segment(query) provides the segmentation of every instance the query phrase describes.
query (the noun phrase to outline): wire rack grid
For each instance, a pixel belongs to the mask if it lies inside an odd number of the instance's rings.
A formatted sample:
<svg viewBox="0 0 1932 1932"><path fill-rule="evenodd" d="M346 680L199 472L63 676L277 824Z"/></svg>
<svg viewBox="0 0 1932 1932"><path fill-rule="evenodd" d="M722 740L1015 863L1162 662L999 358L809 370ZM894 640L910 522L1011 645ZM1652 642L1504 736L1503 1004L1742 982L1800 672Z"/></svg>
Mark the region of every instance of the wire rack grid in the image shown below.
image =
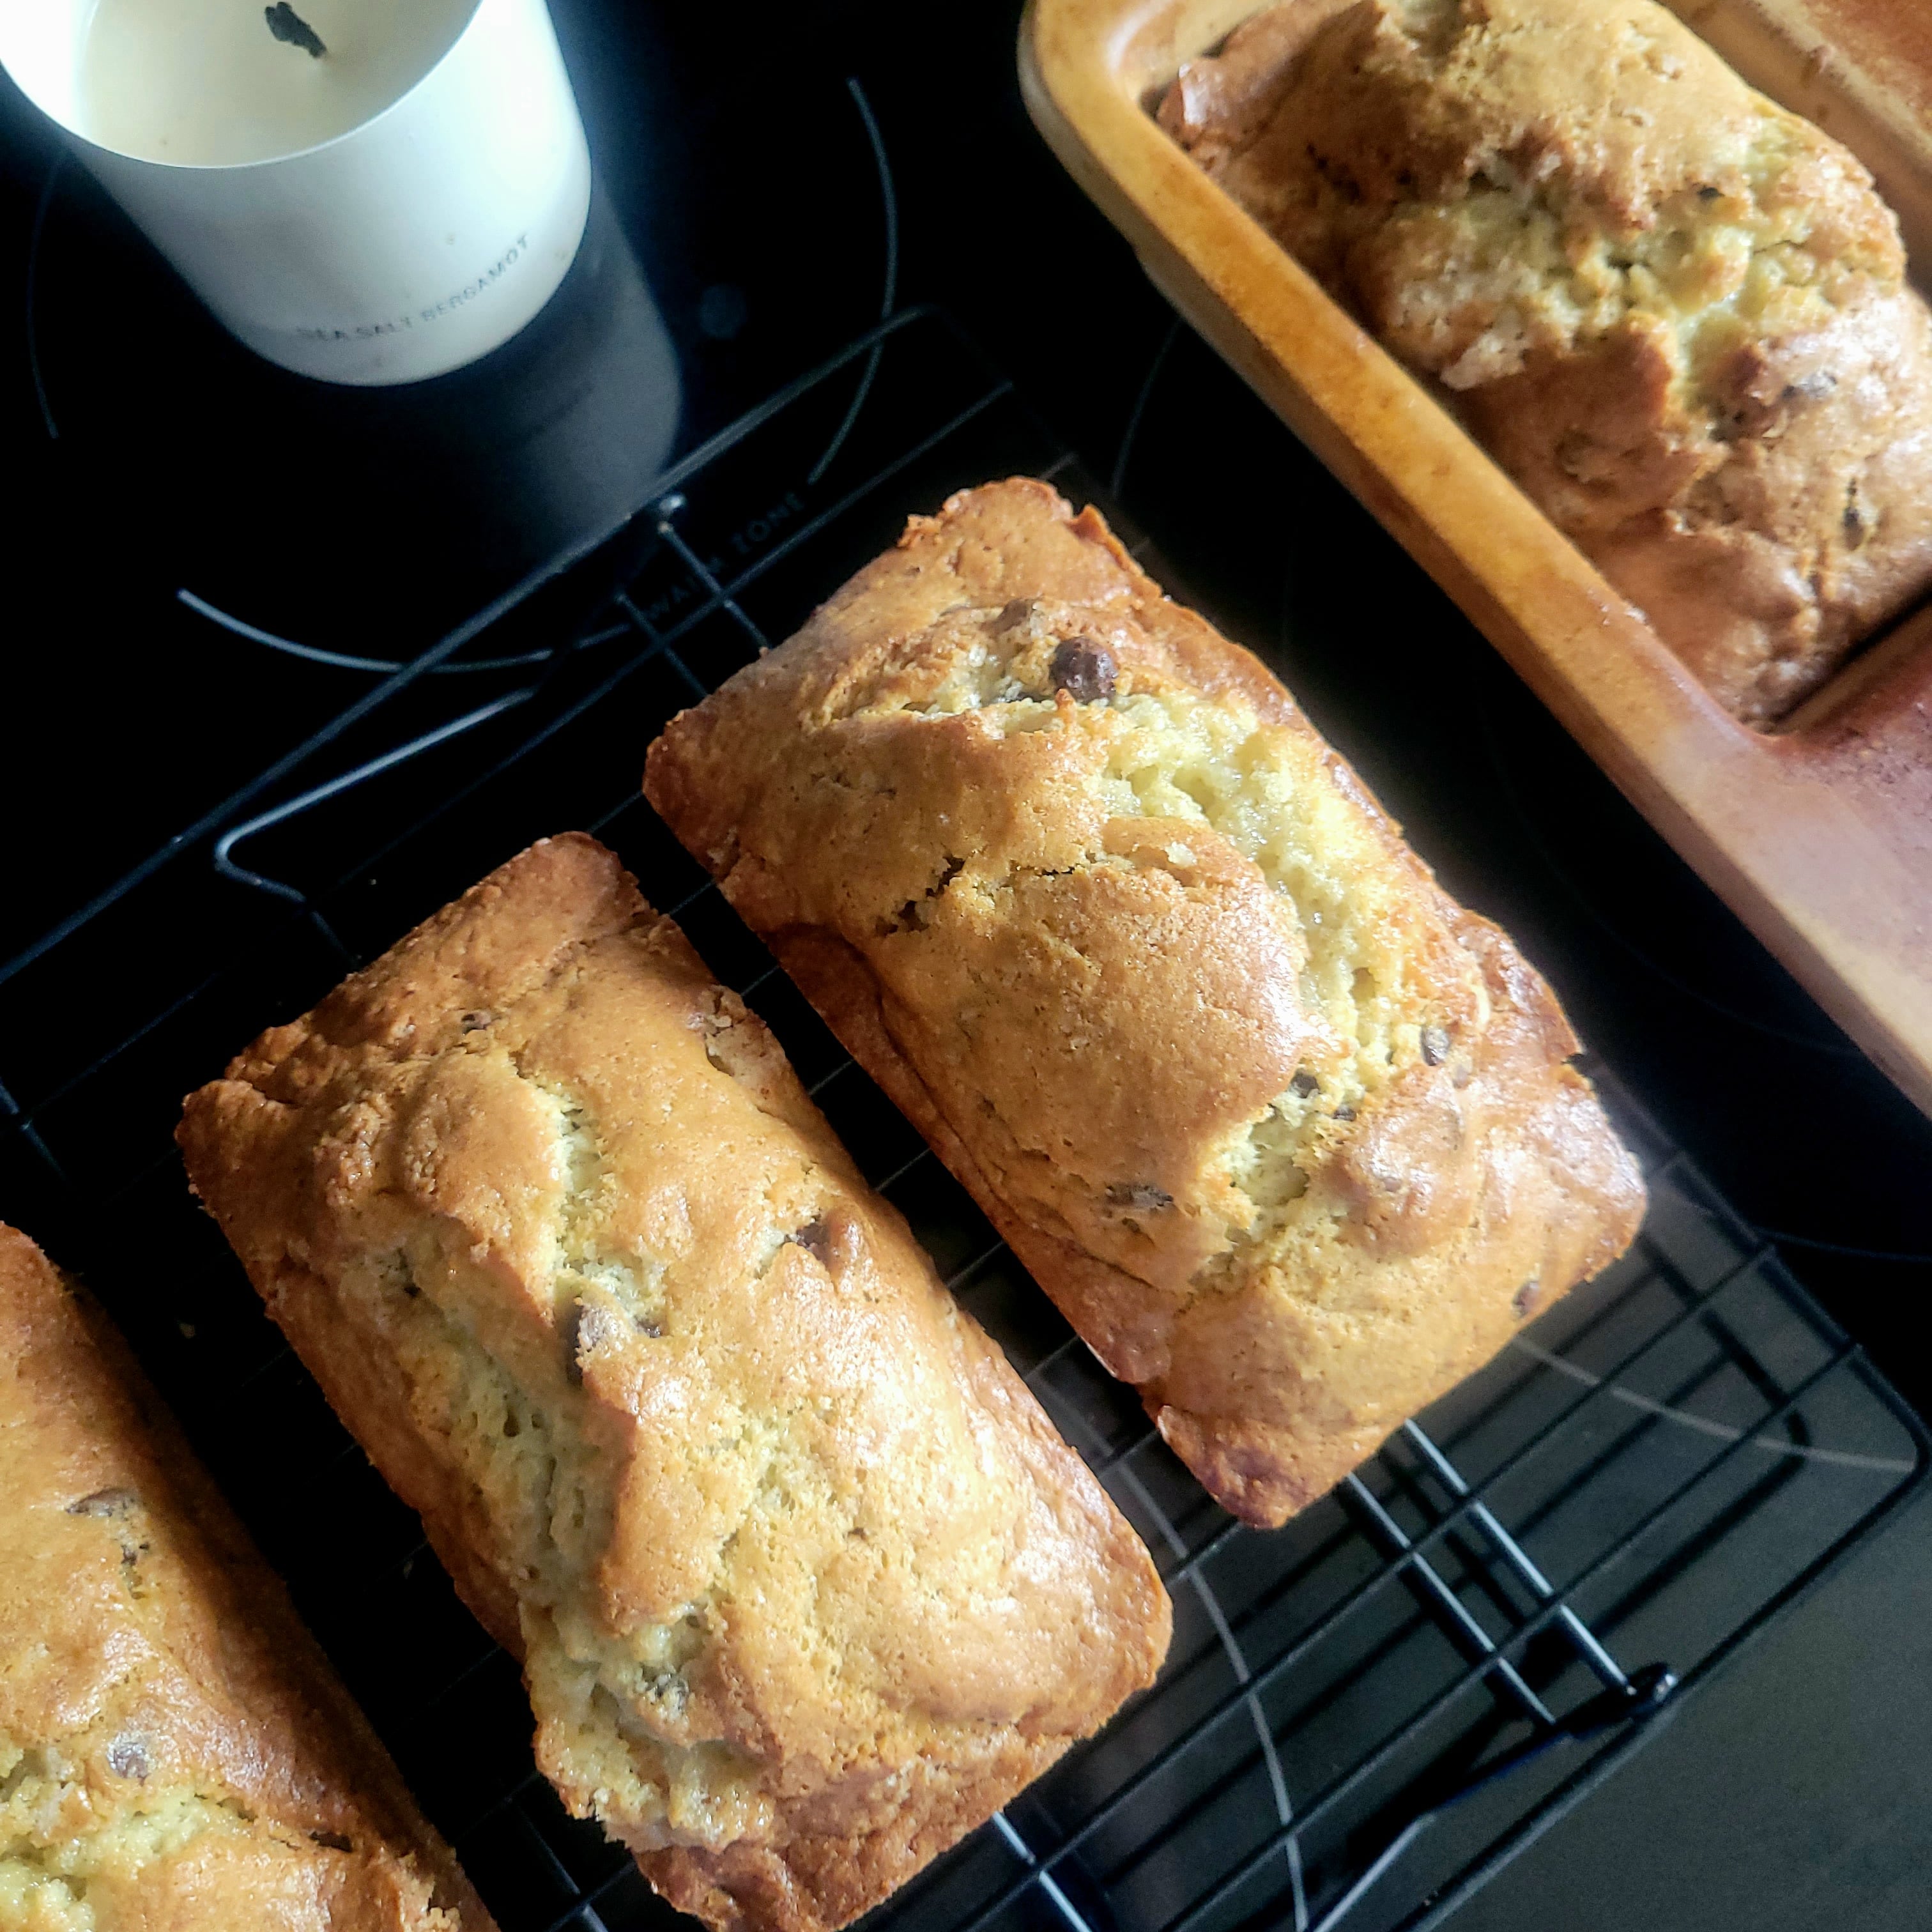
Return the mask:
<svg viewBox="0 0 1932 1932"><path fill-rule="evenodd" d="M1212 1505L1015 1264L968 1198L842 1051L637 795L642 748L664 719L796 625L815 600L950 488L1017 470L1085 480L944 314L902 310L682 461L655 501L334 710L305 739L0 970L0 1207L80 1264L118 1318L508 1932L621 1932L670 1921L622 1853L563 1810L530 1763L528 1714L514 1668L462 1612L418 1532L325 1408L183 1188L169 1140L178 1099L257 1028L310 1004L336 978L532 838L580 824L599 833L777 1031L833 1124L1155 1552L1177 1606L1175 1642L1160 1681L996 1819L878 1911L874 1923L970 1931L1223 1932L1262 1924L1360 1932L1432 1924L1619 1763L1662 1716L1926 1480L1932 1445L1916 1417L1600 1066L1591 1070L1651 1180L1652 1213L1628 1257L1535 1322L1499 1360L1396 1434L1378 1457L1280 1532L1250 1531Z"/></svg>

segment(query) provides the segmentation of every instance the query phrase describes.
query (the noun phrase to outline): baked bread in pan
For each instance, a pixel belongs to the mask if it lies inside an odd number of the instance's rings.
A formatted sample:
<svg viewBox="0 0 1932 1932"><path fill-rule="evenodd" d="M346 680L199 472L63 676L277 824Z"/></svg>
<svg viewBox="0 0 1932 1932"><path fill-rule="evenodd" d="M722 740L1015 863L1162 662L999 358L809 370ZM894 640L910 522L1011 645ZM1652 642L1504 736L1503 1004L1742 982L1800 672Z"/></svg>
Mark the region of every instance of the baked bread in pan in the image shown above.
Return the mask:
<svg viewBox="0 0 1932 1932"><path fill-rule="evenodd" d="M649 752L648 796L874 1077L916 1124L1108 1369L1137 1388L1166 1438L1226 1508L1272 1526L1336 1482L1401 1422L1494 1352L1529 1315L1622 1252L1641 1217L1642 1186L1586 1080L1565 1063L1577 1045L1548 988L1498 929L1453 902L1265 667L1160 592L1090 509L1076 517L1046 484L1018 479L960 494L838 592L796 637L674 720Z"/></svg>
<svg viewBox="0 0 1932 1932"><path fill-rule="evenodd" d="M490 1920L441 1840L418 1814L391 1762L100 1311L19 1232L0 1226L0 1927L40 1932L494 1932Z"/></svg>
<svg viewBox="0 0 1932 1932"><path fill-rule="evenodd" d="M1442 386L1473 432L1732 713L1755 727L1771 724L1824 681L1856 644L1932 584L1932 316L1907 281L1898 223L1856 158L1820 130L1755 92L1706 45L1654 0L1282 0L1240 27L1217 55L1186 63L1159 109L1162 126L1408 365Z"/></svg>
<svg viewBox="0 0 1932 1932"><path fill-rule="evenodd" d="M1145 1550L992 1342L946 1293L897 1214L866 1186L763 1024L712 979L674 923L650 910L610 851L577 835L542 842L505 866L293 1024L270 1030L188 1102L179 1136L193 1182L328 1399L407 1502L480 1619L525 1665L541 1765L574 1812L602 1819L665 1897L716 1927L823 1928L852 1918L982 1821L1153 1678L1168 1640L1170 1607Z"/></svg>

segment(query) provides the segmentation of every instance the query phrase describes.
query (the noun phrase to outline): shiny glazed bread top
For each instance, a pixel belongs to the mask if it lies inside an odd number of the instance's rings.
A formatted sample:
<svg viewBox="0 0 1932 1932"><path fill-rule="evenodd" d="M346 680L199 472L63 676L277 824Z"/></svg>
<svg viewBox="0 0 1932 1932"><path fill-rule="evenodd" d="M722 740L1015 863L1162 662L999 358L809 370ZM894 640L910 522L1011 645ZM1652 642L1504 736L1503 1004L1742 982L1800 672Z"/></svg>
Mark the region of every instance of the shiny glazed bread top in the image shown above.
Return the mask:
<svg viewBox="0 0 1932 1932"><path fill-rule="evenodd" d="M601 1817L674 1899L717 1924L829 1924L854 1916L994 1808L1150 1677L1166 1646L1168 1605L1144 1552L990 1342L954 1305L897 1216L863 1185L763 1024L712 980L674 923L650 912L610 853L578 836L544 842L508 864L293 1024L271 1031L189 1103L181 1136L194 1182L338 1408L425 1524L472 1606L525 1661L542 1766L576 1811Z"/></svg>
<svg viewBox="0 0 1932 1932"><path fill-rule="evenodd" d="M1217 55L1186 64L1160 109L1163 125L1409 365L1443 384L1477 435L1731 711L1754 725L1773 722L1826 678L1856 642L1932 584L1932 316L1907 282L1898 224L1855 156L1819 129L1756 93L1655 0L1283 0L1244 25Z"/></svg>
<svg viewBox="0 0 1932 1932"><path fill-rule="evenodd" d="M649 795L902 1105L914 1114L1110 1368L1139 1386L1167 1435L1229 1508L1272 1522L1332 1482L1403 1418L1498 1346L1524 1315L1620 1252L1641 1213L1642 1187L1584 1082L1563 1064L1576 1043L1547 988L1496 928L1454 905L1264 667L1158 592L1089 511L1076 518L1046 485L1022 479L962 494L836 595L797 637L674 722L650 754Z"/></svg>
<svg viewBox="0 0 1932 1932"><path fill-rule="evenodd" d="M419 1816L384 1754L98 1310L66 1284L26 1236L0 1226L0 1926L10 1932L104 1932L162 1927L189 1932L273 1925L280 1932L491 1932L490 1922L446 1850Z"/></svg>

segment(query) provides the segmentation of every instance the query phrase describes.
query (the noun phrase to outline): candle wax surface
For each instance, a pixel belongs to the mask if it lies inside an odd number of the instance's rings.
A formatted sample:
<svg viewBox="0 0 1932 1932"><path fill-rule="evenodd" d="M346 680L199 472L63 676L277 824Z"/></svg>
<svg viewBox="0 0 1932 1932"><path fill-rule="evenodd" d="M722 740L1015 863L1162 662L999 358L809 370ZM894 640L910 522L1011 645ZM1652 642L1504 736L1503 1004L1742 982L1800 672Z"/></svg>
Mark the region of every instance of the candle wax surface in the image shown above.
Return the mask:
<svg viewBox="0 0 1932 1932"><path fill-rule="evenodd" d="M86 37L79 76L81 133L103 146L140 158L194 166L260 162L310 148L360 125L408 92L453 45L474 11L477 0L294 0L295 10L326 47L321 58L274 37L266 20L263 0L100 0Z"/></svg>

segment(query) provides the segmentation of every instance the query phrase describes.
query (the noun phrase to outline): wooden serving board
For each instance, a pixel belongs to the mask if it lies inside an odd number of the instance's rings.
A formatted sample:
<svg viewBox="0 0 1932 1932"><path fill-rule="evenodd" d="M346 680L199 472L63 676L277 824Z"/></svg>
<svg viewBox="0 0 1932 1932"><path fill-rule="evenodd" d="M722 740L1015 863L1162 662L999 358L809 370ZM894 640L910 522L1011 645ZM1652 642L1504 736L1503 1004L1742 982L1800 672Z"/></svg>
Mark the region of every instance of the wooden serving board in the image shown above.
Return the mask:
<svg viewBox="0 0 1932 1932"><path fill-rule="evenodd" d="M1184 60L1215 47L1262 0L1031 0L1021 34L1021 76L1032 116L1063 162L1137 250L1148 274L1182 314L1430 571L1653 824L1901 1088L1932 1114L1932 609L1921 610L1852 662L1776 735L1756 733L1724 712L1635 612L1435 400L1156 126L1150 110ZM1820 122L1862 156L1900 214L1917 263L1932 262L1932 10L1919 0L1673 0L1676 10L1762 90Z"/></svg>

